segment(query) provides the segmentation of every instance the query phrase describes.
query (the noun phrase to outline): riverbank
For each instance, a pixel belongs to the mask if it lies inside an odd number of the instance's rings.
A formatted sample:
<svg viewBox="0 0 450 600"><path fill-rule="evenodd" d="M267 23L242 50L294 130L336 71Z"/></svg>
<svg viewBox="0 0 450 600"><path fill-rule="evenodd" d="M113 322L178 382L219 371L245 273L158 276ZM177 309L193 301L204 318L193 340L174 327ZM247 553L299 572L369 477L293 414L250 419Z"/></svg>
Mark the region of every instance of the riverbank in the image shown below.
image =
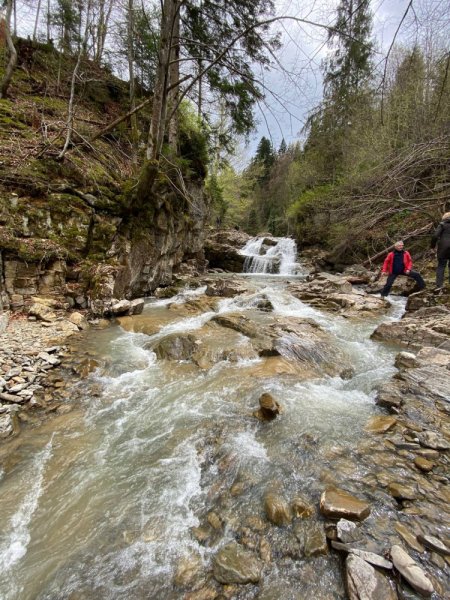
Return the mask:
<svg viewBox="0 0 450 600"><path fill-rule="evenodd" d="M392 546L403 545L439 597L444 597L449 584L447 555L429 547L429 537L440 539L445 551L450 529L448 506L448 351L427 346L421 351L404 335L403 349L382 333L401 325L423 345L445 334L446 307L427 307L427 335L407 316L400 320L405 300L393 297L391 304L352 286L346 277L324 273L284 277L230 276L212 273L169 298L149 300L142 315L123 317L103 328L93 325L77 338L64 365L72 370L79 361L89 361L82 384L70 387L71 396L80 395L79 410L25 438L27 453L16 467L8 469L0 487L0 505L5 507L6 543L0 548L9 565L2 590L7 598L63 598L73 591L94 598L167 598L191 600L229 598L357 598L367 580L380 585L385 597L415 598L404 574L400 581L392 575ZM27 476L38 500L21 531L21 556L12 553L12 518L21 520L29 491ZM64 531L48 522L49 512L59 515ZM43 572L41 539L52 564ZM382 574L371 566L375 559L387 570ZM274 410L273 418L260 420L268 409ZM379 343L372 334L376 331L387 340Z"/></svg>

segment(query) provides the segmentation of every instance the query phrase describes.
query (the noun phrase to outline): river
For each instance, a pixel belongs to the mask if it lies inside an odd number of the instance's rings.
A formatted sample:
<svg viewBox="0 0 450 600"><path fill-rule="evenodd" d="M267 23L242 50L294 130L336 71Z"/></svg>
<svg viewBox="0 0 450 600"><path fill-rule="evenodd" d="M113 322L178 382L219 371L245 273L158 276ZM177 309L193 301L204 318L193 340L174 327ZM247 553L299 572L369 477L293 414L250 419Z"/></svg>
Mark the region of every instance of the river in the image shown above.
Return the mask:
<svg viewBox="0 0 450 600"><path fill-rule="evenodd" d="M96 357L102 366L73 388L81 398L75 411L21 433L22 442L0 480L0 597L6 600L184 598L188 590L209 585L210 564L221 545L242 535L241 528L255 516L264 519L263 493L270 481L281 481L287 498L302 492L316 501L327 481L347 466L357 470L351 484L357 492L364 485L364 476L350 460L368 418L378 411L374 403L376 386L395 374L394 359L396 349L368 339L379 322L401 317L405 302L399 298L383 316L349 319L313 309L287 292L288 283L305 278L292 240L278 240L266 261L248 260L248 274L238 277L253 289L235 298L219 298L217 309L197 315L180 314L168 306L174 301L182 303L202 296L206 287L182 290L176 299L148 299L141 320L162 324L153 336L124 330L119 324L88 330L77 343L77 352ZM298 367L290 369L272 357L219 361L205 370L187 361L157 360L153 349L157 341L177 332L206 332L207 343L218 351L245 345L246 337L232 330L205 326L217 313L224 315L238 312L263 325L281 317L314 319L328 336L330 352L351 367L351 375L303 377ZM258 586L248 585L226 597L288 600L292 598L344 598L341 563L334 555L299 561L282 552L281 528L271 527L273 558ZM262 392L270 392L283 405L285 413L271 424L261 423L251 415ZM173 584L182 558L195 562L197 576L187 589ZM205 529L210 512L219 516L221 525L200 542L193 534L193 528ZM272 303L274 312L261 312L254 304L262 295ZM271 275L267 263L279 256L279 273ZM258 240L243 251L258 258Z"/></svg>

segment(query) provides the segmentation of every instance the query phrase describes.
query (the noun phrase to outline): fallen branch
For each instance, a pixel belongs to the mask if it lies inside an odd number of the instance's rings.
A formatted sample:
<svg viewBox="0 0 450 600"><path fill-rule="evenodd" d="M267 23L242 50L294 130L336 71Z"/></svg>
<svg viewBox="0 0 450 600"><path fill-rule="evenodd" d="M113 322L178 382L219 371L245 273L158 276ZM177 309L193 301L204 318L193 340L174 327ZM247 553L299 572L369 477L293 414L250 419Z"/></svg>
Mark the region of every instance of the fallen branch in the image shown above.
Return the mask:
<svg viewBox="0 0 450 600"><path fill-rule="evenodd" d="M382 251L370 257L364 262L362 264L364 267L373 265L371 264L382 258L390 252L394 250L396 244L394 244ZM404 241L422 234L427 232L433 228L433 223L429 223L424 227L420 229L416 230L402 238Z"/></svg>

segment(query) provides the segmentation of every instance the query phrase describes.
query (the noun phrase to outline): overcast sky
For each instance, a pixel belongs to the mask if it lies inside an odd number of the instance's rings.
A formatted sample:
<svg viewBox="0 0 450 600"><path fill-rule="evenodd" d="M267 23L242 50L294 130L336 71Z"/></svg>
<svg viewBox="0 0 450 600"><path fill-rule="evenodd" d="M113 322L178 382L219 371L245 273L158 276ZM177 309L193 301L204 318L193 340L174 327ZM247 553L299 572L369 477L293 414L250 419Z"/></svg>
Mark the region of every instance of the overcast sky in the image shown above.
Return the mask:
<svg viewBox="0 0 450 600"><path fill-rule="evenodd" d="M266 102L257 110L258 126L257 130L251 138L249 151L252 155L262 135L271 138L275 147L278 148L282 138L288 143L297 141L309 112L320 100L322 93L322 79L320 66L328 51L326 40L326 30L291 22L284 22L277 29L282 33L283 49L280 54L280 64L290 72L288 76L282 75L277 65L268 73L259 72L259 77L263 78L266 88ZM396 30L405 11L409 0L373 0L372 5L374 16L374 35L380 50L386 51L390 45ZM290 15L329 25L333 23L339 0L331 0L327 2L311 2L307 8L299 9L299 0L277 0L277 11L279 15ZM375 62L382 61L379 55L375 57Z"/></svg>

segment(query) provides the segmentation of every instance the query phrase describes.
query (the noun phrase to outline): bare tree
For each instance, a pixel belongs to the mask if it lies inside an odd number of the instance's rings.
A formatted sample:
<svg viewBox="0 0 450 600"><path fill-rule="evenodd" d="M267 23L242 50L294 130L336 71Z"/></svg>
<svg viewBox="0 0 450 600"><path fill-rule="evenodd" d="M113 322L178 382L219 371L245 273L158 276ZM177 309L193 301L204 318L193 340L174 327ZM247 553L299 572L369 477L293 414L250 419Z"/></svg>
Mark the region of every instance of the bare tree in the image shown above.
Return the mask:
<svg viewBox="0 0 450 600"><path fill-rule="evenodd" d="M85 54L89 35L91 14L91 4L92 0L88 0L86 11L84 36L80 44L76 64L73 71L71 83L71 90L69 102L66 139L64 146L60 154L58 155L57 160L62 160L66 153L70 144L73 130L74 108L75 90L75 86L78 73L82 60ZM82 6L80 4L80 28L81 30L82 14L81 16Z"/></svg>
<svg viewBox="0 0 450 600"><path fill-rule="evenodd" d="M13 0L7 0L6 5L6 25L5 27L6 39L10 55L9 61L5 71L5 74L0 89L0 99L6 98L13 74L13 73L17 63L17 52L14 45L11 34L11 15L13 7Z"/></svg>
<svg viewBox="0 0 450 600"><path fill-rule="evenodd" d="M136 107L135 87L134 64L133 26L134 22L134 0L128 0L127 23L127 50L129 70L129 77L130 81L129 85L130 103L130 110L133 111ZM130 115L131 127L132 160L135 169L137 168L138 158L138 134L136 114L134 113Z"/></svg>

